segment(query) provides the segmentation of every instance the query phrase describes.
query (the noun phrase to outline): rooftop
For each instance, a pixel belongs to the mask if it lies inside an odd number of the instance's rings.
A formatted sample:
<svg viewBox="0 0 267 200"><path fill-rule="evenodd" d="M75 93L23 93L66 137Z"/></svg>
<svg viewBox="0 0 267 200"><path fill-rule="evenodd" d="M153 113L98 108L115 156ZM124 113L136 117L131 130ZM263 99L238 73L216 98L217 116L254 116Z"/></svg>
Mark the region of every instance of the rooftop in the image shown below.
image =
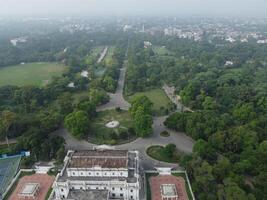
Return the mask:
<svg viewBox="0 0 267 200"><path fill-rule="evenodd" d="M128 158L128 154L127 150L87 150L85 151L78 151L74 152L71 156L68 167L71 168L91 168L95 167L110 168L127 168L128 162L127 163Z"/></svg>
<svg viewBox="0 0 267 200"><path fill-rule="evenodd" d="M107 200L108 198L108 191L106 190L85 190L87 191L81 190L70 190L69 194L67 198L67 199L76 200Z"/></svg>
<svg viewBox="0 0 267 200"><path fill-rule="evenodd" d="M170 197L179 196L177 195L177 191L175 185L175 184L162 184L161 186L161 190L162 196L166 197Z"/></svg>
<svg viewBox="0 0 267 200"><path fill-rule="evenodd" d="M20 193L18 194L22 196L34 195L39 188L40 184L38 183L26 183L23 187Z"/></svg>

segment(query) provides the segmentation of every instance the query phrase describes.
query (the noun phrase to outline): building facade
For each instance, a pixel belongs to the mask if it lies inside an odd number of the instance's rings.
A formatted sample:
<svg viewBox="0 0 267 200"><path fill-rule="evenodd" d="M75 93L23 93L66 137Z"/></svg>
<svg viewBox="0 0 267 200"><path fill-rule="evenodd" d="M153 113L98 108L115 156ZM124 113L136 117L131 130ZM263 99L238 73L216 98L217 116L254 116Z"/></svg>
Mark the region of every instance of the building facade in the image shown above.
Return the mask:
<svg viewBox="0 0 267 200"><path fill-rule="evenodd" d="M139 199L140 180L138 168L139 168L139 160L137 151L117 150L88 150L84 151L69 151L64 160L64 166L61 172L57 175L56 180L53 186L55 193L55 199L76 199L74 194L84 194L86 198L84 199L90 199L90 195L94 195L91 199L112 199L135 200ZM81 197L77 197L77 199L81 199Z"/></svg>

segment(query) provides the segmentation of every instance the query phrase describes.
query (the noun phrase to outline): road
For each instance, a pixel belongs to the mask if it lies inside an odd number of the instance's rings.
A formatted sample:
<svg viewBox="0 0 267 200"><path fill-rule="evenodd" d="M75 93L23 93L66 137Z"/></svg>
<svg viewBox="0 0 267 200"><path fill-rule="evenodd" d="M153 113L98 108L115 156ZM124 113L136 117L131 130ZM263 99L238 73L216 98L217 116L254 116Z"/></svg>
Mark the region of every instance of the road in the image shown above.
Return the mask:
<svg viewBox="0 0 267 200"><path fill-rule="evenodd" d="M105 57L107 53L108 49L108 47L105 47L101 53L99 59L98 57L97 63L100 63Z"/></svg>
<svg viewBox="0 0 267 200"><path fill-rule="evenodd" d="M194 141L183 133L170 130L166 127L165 127L163 123L168 116L163 116L159 117L153 117L153 134L148 137L144 138L139 138L129 143L118 145L111 146L115 149L136 150L140 151L140 166L145 170L151 170L157 167L171 167L176 169L180 168L178 164L172 164L158 161L153 159L146 154L146 150L149 146L154 145L165 145L171 143L175 144L178 149L186 153L191 153L193 148ZM97 111L100 111L112 109L119 107L122 109L127 110L130 108L130 104L123 98L123 92L126 72L127 66L127 52L126 54L126 58L123 66L120 70L120 76L118 81L118 85L115 94L110 94L110 100L108 103L97 108ZM85 150L93 148L97 146L93 144L84 140L80 141L71 136L66 129L60 129L53 134L61 136L65 139L66 143L66 148L74 150ZM170 137L164 137L160 136L160 133L165 130L170 133Z"/></svg>
<svg viewBox="0 0 267 200"><path fill-rule="evenodd" d="M125 78L127 66L127 60L125 60L123 66L120 70L120 74L116 91L113 95L113 93L109 93L110 99L110 101L106 104L98 107L97 110L98 111L100 111L114 109L117 107L119 107L124 110L128 110L130 108L130 104L126 101L125 100L123 96L123 93Z"/></svg>

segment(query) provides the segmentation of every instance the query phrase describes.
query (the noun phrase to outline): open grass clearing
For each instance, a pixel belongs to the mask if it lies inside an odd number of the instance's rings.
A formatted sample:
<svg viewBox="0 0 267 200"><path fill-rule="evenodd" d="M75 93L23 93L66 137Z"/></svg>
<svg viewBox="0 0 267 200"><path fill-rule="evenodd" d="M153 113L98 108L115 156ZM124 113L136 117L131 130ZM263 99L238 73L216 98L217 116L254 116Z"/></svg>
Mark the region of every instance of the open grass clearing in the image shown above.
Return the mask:
<svg viewBox="0 0 267 200"><path fill-rule="evenodd" d="M90 126L89 139L92 142L98 144L112 144L110 145L121 143L125 143L130 141L134 139L136 137L135 136L131 130L133 126L133 121L128 111L126 111L107 110L105 111L98 112L96 117L93 121ZM115 128L108 128L107 129L106 124L112 121L117 121L119 122L119 126Z"/></svg>
<svg viewBox="0 0 267 200"><path fill-rule="evenodd" d="M147 155L148 155L154 159L157 160L170 163L176 163L178 160L174 157L169 157L164 151L164 147L162 146L154 145L156 146L152 146L148 147L146 151Z"/></svg>
<svg viewBox="0 0 267 200"><path fill-rule="evenodd" d="M33 63L27 63L23 65L17 65L4 67L0 68L0 86L8 85L21 86L33 85L36 86L43 86L49 83L53 77L58 77L62 75L65 70L66 70L67 66L64 65L59 63L51 62L37 62Z"/></svg>
<svg viewBox="0 0 267 200"><path fill-rule="evenodd" d="M161 46L153 46L152 48L155 54L162 56L173 56L174 54L174 53L166 48L167 47Z"/></svg>
<svg viewBox="0 0 267 200"><path fill-rule="evenodd" d="M167 110L171 110L172 106L172 103L166 95L162 89L153 89L143 92L138 92L133 95L129 97L128 98L129 101L135 97L139 95L144 95L148 97L153 104L152 110L155 115L165 115L167 112Z"/></svg>
<svg viewBox="0 0 267 200"><path fill-rule="evenodd" d="M105 64L106 66L110 66L112 62L112 58L115 48L115 46L110 46L108 49L107 53L104 59Z"/></svg>

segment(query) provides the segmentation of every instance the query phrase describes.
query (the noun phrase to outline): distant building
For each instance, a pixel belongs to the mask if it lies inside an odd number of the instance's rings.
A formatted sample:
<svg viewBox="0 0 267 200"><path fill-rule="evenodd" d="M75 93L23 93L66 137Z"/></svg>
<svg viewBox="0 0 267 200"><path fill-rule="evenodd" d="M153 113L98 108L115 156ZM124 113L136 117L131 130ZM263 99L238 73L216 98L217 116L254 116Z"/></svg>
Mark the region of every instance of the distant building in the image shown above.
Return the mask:
<svg viewBox="0 0 267 200"><path fill-rule="evenodd" d="M267 39L263 40L258 40L257 43L260 44L267 44Z"/></svg>
<svg viewBox="0 0 267 200"><path fill-rule="evenodd" d="M138 151L116 150L88 150L86 151L69 151L64 161L64 166L60 174L56 178L56 180L53 186L55 191L55 199L78 199L76 200L89 199L100 200L104 199L139 200L139 191L140 187L138 170L139 166Z"/></svg>
<svg viewBox="0 0 267 200"><path fill-rule="evenodd" d="M229 37L225 40L231 43L234 43L236 40L234 38L230 37Z"/></svg>
<svg viewBox="0 0 267 200"><path fill-rule="evenodd" d="M70 88L75 88L75 86L74 82L71 82L66 86Z"/></svg>
<svg viewBox="0 0 267 200"><path fill-rule="evenodd" d="M81 72L81 76L87 78L88 78L88 76L89 72L84 70L84 71Z"/></svg>
<svg viewBox="0 0 267 200"><path fill-rule="evenodd" d="M152 46L152 43L148 41L144 41L144 48L148 48L148 47Z"/></svg>
<svg viewBox="0 0 267 200"><path fill-rule="evenodd" d="M225 64L225 66L232 66L234 63L231 61L226 61Z"/></svg>

